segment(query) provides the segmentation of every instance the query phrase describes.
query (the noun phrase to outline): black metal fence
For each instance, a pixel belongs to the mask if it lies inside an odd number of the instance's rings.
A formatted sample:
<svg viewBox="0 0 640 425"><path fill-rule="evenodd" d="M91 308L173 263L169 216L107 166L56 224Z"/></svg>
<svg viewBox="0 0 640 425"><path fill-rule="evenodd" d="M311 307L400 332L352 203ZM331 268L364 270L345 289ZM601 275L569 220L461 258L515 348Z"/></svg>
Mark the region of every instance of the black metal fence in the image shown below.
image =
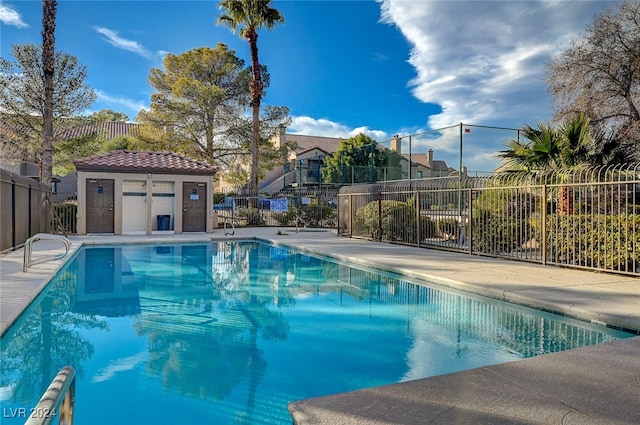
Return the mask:
<svg viewBox="0 0 640 425"><path fill-rule="evenodd" d="M235 226L295 226L319 228L335 228L337 224L338 189L310 190L301 190L293 189L289 191L282 191L276 196L261 196L257 197L230 195L216 195L216 201L214 207L218 214L219 222L227 221Z"/></svg>
<svg viewBox="0 0 640 425"><path fill-rule="evenodd" d="M625 165L616 167L525 173L504 173L482 178L467 177L419 180L347 187L339 192L338 234L345 236L360 237L381 241L549 264L634 275L640 275L640 165Z"/></svg>

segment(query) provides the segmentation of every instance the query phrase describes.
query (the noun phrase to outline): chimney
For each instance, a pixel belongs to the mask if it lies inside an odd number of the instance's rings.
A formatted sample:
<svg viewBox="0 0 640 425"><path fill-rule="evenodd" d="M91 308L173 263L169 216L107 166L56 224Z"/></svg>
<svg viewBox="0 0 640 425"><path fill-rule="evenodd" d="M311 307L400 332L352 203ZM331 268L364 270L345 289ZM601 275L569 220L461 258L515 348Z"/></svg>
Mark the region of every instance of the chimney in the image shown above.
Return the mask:
<svg viewBox="0 0 640 425"><path fill-rule="evenodd" d="M398 153L399 154L401 154L401 139L398 135L394 135L391 140L390 143L390 149Z"/></svg>
<svg viewBox="0 0 640 425"><path fill-rule="evenodd" d="M428 163L431 168L433 165L433 150L431 149L429 149L428 154Z"/></svg>
<svg viewBox="0 0 640 425"><path fill-rule="evenodd" d="M278 148L282 147L286 142L286 126L282 124L281 123L278 127L277 133L274 139L274 145L277 149Z"/></svg>

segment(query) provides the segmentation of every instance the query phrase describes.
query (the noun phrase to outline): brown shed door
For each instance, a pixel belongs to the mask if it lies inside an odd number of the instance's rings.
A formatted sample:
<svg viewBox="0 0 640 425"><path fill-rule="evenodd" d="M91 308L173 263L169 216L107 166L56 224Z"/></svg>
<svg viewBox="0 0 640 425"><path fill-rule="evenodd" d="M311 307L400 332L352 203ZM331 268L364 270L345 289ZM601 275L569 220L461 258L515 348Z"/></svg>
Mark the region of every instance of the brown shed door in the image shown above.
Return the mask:
<svg viewBox="0 0 640 425"><path fill-rule="evenodd" d="M86 179L86 223L87 233L114 233L114 180L110 179Z"/></svg>
<svg viewBox="0 0 640 425"><path fill-rule="evenodd" d="M183 184L183 232L206 232L206 209L207 187L207 183L185 182Z"/></svg>

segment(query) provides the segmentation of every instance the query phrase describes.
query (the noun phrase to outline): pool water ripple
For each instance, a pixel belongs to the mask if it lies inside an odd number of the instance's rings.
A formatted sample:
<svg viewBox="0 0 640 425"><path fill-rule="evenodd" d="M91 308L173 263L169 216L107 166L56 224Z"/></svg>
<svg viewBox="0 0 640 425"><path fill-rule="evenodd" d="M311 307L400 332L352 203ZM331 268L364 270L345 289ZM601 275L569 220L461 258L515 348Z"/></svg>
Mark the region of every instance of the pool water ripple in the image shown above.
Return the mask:
<svg viewBox="0 0 640 425"><path fill-rule="evenodd" d="M286 404L293 400L421 378L629 337L633 335L560 316L419 283L390 273L384 273L253 241L163 246L130 245L85 247L67 264L17 322L1 338L0 401L4 424L22 424L26 419L13 413L33 407L59 368L72 364L77 372L75 423L180 424L202 423L291 424Z"/></svg>

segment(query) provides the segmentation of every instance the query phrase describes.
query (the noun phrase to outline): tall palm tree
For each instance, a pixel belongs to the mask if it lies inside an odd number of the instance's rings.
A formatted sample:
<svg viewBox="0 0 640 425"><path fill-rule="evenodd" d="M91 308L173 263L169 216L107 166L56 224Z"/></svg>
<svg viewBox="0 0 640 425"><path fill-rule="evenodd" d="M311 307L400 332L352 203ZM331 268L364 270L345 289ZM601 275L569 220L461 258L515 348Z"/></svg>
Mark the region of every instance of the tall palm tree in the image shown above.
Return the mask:
<svg viewBox="0 0 640 425"><path fill-rule="evenodd" d="M271 7L271 0L221 0L219 4L222 13L216 22L225 25L234 31L238 30L240 36L249 42L251 60L252 78L250 85L250 105L252 109L251 168L249 187L251 197L258 197L258 155L260 136L260 106L264 88L259 60L257 43L258 35L257 30L262 28L271 29L278 23L284 23L284 19L281 13L276 9Z"/></svg>
<svg viewBox="0 0 640 425"><path fill-rule="evenodd" d="M52 173L53 149L53 95L54 89L53 85L55 68L55 53L54 49L57 6L57 0L43 0L42 37L43 46L42 51L42 58L44 82L43 131L41 166L41 181L48 185L51 184Z"/></svg>

